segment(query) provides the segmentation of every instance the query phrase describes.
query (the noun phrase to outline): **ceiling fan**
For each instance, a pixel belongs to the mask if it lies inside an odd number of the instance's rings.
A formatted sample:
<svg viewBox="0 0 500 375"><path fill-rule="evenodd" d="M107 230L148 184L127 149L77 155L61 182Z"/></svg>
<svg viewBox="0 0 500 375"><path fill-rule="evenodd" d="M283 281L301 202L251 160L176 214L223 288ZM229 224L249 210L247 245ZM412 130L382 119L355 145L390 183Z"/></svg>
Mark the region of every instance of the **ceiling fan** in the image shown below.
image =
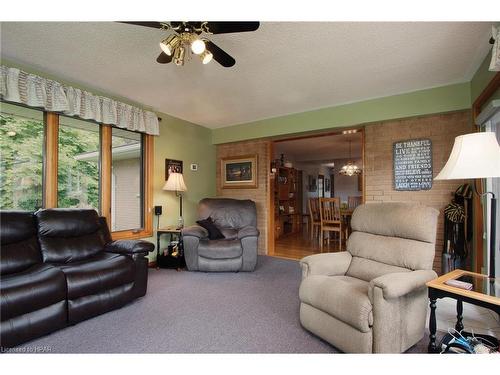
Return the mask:
<svg viewBox="0 0 500 375"><path fill-rule="evenodd" d="M191 58L192 54L199 56L203 64L208 64L212 59L216 61L224 67L232 67L235 63L235 59L211 41L206 37L212 34L219 34L256 31L261 26L259 22L224 22L172 21L170 22L121 22L124 23L160 29L173 32L160 42L160 46L162 51L156 60L158 63L165 64L173 61L176 65L180 66L184 65L185 61Z"/></svg>

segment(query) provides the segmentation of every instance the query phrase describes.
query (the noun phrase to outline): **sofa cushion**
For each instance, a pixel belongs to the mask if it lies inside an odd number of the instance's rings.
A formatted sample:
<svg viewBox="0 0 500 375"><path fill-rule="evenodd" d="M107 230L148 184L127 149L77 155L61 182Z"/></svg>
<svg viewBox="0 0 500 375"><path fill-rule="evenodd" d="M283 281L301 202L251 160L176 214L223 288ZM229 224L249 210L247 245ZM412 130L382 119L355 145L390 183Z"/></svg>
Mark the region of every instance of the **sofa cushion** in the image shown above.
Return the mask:
<svg viewBox="0 0 500 375"><path fill-rule="evenodd" d="M386 202L382 203L369 203L358 206L353 213L351 224L353 230L382 236L397 237L430 243L434 244L436 239L436 230L439 211L433 208L414 203L394 202Z"/></svg>
<svg viewBox="0 0 500 375"><path fill-rule="evenodd" d="M38 221L38 231L40 236L47 237L76 237L93 233L100 229L100 225L99 217L96 211L92 209L43 209L45 210L40 210L35 213Z"/></svg>
<svg viewBox="0 0 500 375"><path fill-rule="evenodd" d="M5 276L1 278L0 286L1 294L0 304L1 308L1 321L5 321L14 317L38 310L66 299L66 281L63 273L58 269L46 264L38 264L21 272Z"/></svg>
<svg viewBox="0 0 500 375"><path fill-rule="evenodd" d="M22 271L38 263L41 263L42 259L36 235L36 231L35 218L31 212L21 211L2 211L0 215L0 236L1 240L0 263L0 274L4 275Z"/></svg>
<svg viewBox="0 0 500 375"><path fill-rule="evenodd" d="M317 275L307 277L301 284L299 292L299 297L302 302L310 305L357 329L362 332L368 332L373 323L372 306L368 296L369 283L364 281L347 276L328 276Z"/></svg>
<svg viewBox="0 0 500 375"><path fill-rule="evenodd" d="M213 259L226 259L237 258L242 256L242 249L240 240L200 240L198 248L198 252L199 256L206 258Z"/></svg>
<svg viewBox="0 0 500 375"><path fill-rule="evenodd" d="M37 211L35 214L38 224L38 237L44 262L51 263L69 263L86 259L91 257L104 250L105 239L97 211L90 209L47 209Z"/></svg>
<svg viewBox="0 0 500 375"><path fill-rule="evenodd" d="M227 198L205 198L200 201L198 209L200 219L211 217L215 224L220 228L231 228L238 229L247 226L257 227L256 203L251 200L242 200Z"/></svg>
<svg viewBox="0 0 500 375"><path fill-rule="evenodd" d="M126 284L134 281L135 271L135 266L133 260L127 256L116 254L102 252L86 260L58 266L66 276L68 293L68 299L75 299L94 294Z"/></svg>
<svg viewBox="0 0 500 375"><path fill-rule="evenodd" d="M349 238L347 245L347 250L352 256L366 259L392 266L411 270L426 269L432 269L433 262L435 254L435 248L434 244L415 240L379 235L362 232L353 232ZM401 272L395 270L389 272ZM379 277L382 273L374 277Z"/></svg>

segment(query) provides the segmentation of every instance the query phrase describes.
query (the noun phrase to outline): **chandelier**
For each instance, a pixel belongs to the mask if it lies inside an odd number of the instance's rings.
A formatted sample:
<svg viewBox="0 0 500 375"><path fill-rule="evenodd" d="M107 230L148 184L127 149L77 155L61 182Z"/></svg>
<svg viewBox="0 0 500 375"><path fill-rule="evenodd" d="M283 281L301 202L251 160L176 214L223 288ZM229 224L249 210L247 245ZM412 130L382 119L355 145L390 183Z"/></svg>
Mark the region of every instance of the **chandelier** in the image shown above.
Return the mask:
<svg viewBox="0 0 500 375"><path fill-rule="evenodd" d="M348 161L348 163L342 166L342 167L339 172L340 175L351 176L358 175L362 173L362 171L356 164L351 161ZM349 140L349 159L351 159L351 140Z"/></svg>
<svg viewBox="0 0 500 375"><path fill-rule="evenodd" d="M166 29L173 29L176 33L170 35L160 42L160 47L165 54L173 57L172 61L179 66L184 65L184 61L191 59L192 54L198 55L203 64L207 64L213 59L213 54L206 49L206 43L208 39L199 37L199 34L204 33L210 33L206 25L208 23L204 21L198 29L189 24L183 23L175 27L173 27L167 24L161 24Z"/></svg>

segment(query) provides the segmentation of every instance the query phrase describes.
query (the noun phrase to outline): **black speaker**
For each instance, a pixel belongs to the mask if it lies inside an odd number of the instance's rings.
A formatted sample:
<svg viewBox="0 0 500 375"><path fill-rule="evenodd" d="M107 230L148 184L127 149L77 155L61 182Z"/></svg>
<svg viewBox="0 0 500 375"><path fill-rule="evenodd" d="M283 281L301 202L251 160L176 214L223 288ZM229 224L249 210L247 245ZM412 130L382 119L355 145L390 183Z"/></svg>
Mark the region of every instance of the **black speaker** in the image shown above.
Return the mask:
<svg viewBox="0 0 500 375"><path fill-rule="evenodd" d="M154 206L154 214L158 216L161 215L162 215L162 206Z"/></svg>

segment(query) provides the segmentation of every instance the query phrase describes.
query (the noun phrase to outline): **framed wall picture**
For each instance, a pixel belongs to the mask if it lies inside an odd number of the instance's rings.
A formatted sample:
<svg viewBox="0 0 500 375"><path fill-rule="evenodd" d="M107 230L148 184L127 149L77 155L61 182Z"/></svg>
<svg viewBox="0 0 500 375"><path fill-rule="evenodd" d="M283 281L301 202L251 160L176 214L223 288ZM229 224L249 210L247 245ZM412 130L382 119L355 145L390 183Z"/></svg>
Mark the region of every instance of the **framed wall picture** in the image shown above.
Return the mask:
<svg viewBox="0 0 500 375"><path fill-rule="evenodd" d="M165 181L167 181L169 176L171 172L179 173L183 173L183 161L179 160L169 159L165 159Z"/></svg>
<svg viewBox="0 0 500 375"><path fill-rule="evenodd" d="M221 158L221 174L222 188L257 188L258 184L257 175L257 155L246 155L242 156Z"/></svg>
<svg viewBox="0 0 500 375"><path fill-rule="evenodd" d="M431 190L433 182L433 174L432 141L429 139L411 139L393 143L393 182L394 190L401 191L408 191Z"/></svg>

